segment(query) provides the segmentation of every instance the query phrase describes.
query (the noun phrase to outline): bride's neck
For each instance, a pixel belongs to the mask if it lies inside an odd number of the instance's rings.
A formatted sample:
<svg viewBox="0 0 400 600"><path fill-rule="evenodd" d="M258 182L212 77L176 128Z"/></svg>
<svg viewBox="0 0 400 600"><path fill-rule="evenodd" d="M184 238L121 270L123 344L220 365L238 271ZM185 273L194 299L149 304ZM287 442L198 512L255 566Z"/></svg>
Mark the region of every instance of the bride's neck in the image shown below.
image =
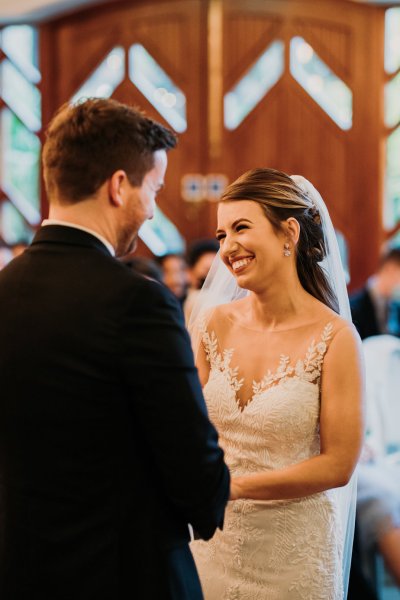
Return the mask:
<svg viewBox="0 0 400 600"><path fill-rule="evenodd" d="M270 329L274 329L284 324L297 323L305 314L313 299L310 296L304 289L298 281L284 288L277 286L259 293L252 292L249 297L250 308L249 313L249 318L252 323L261 327Z"/></svg>

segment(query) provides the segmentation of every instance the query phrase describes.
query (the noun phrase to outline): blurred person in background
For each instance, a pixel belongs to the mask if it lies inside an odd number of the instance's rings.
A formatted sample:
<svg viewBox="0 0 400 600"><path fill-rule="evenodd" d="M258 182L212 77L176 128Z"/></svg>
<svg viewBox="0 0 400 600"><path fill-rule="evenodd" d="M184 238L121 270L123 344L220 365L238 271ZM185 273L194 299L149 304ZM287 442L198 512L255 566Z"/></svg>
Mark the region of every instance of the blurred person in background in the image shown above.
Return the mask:
<svg viewBox="0 0 400 600"><path fill-rule="evenodd" d="M379 334L388 334L400 336L400 246L389 249L382 255L377 272L369 278L364 287L353 294L350 299L353 321L362 339Z"/></svg>
<svg viewBox="0 0 400 600"><path fill-rule="evenodd" d="M198 293L202 287L216 255L219 249L219 244L217 240L212 238L205 238L194 241L189 247L187 254L188 273L189 281L189 287L186 299L184 303L184 311L186 323L188 323L193 305Z"/></svg>
<svg viewBox="0 0 400 600"><path fill-rule="evenodd" d="M157 262L160 267L162 276L162 280L179 301L182 305L186 299L188 286L189 284L187 263L183 255L175 253L169 253L157 258Z"/></svg>

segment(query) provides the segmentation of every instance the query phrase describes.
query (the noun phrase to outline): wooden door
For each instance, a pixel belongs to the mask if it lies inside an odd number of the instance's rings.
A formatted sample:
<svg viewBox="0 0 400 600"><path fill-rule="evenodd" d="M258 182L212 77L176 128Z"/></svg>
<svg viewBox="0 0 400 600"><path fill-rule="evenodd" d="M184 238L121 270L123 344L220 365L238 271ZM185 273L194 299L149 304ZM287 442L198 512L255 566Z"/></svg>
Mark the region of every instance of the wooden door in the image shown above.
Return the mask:
<svg viewBox="0 0 400 600"><path fill-rule="evenodd" d="M232 131L222 125L222 146L224 150L217 165L232 179L254 166L269 166L293 174L301 174L311 180L321 193L329 207L335 227L343 233L349 245L352 288L358 286L374 270L381 243L381 220L382 174L381 170L382 132L380 127L382 111L383 13L381 9L345 1L283 0L224 0L223 93L228 94L268 47L279 41L283 46L283 68L278 80L241 123ZM296 80L291 71L291 40L301 37L305 41L332 72L351 89L353 100L353 119L351 128L342 129Z"/></svg>

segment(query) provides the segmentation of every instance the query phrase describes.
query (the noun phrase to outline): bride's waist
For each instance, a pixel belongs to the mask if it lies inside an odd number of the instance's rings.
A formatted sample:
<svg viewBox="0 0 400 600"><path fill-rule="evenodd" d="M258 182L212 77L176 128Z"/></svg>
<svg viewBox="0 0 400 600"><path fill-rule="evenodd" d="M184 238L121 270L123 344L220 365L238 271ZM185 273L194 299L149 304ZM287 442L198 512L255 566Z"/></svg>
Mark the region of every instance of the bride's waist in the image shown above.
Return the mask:
<svg viewBox="0 0 400 600"><path fill-rule="evenodd" d="M225 456L226 464L228 465L230 472L233 477L240 477L252 474L279 470L297 464L314 456L318 453L307 453L303 452L301 455L297 454L290 457L287 457L274 460L268 459L260 459L260 457L248 457L244 458L240 456L236 456L229 452L225 452Z"/></svg>
<svg viewBox="0 0 400 600"><path fill-rule="evenodd" d="M316 510L317 512L321 509L325 512L337 513L337 503L328 490L307 496L296 498L273 500L264 500L244 499L229 501L227 507L227 511L235 514L248 515L260 513L264 515L271 511L284 509L295 510L297 514L303 510L310 514L310 510Z"/></svg>

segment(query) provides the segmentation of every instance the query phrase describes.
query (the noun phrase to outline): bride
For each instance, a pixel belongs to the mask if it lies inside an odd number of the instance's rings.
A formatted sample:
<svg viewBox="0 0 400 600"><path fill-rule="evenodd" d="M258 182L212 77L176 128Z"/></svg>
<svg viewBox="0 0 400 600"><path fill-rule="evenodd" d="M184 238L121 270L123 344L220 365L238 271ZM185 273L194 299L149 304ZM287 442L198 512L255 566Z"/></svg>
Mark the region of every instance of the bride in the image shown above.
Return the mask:
<svg viewBox="0 0 400 600"><path fill-rule="evenodd" d="M326 208L319 194L307 180L271 169L256 169L246 173L229 186L219 202L217 237L220 243L220 250L191 318L190 328L198 367L210 415L218 430L232 476L231 499L226 510L224 528L210 542L194 541L191 545L206 600L341 600L346 597L354 521L355 488L352 474L359 456L363 432L363 374L359 337L351 323L346 287L334 231Z"/></svg>

